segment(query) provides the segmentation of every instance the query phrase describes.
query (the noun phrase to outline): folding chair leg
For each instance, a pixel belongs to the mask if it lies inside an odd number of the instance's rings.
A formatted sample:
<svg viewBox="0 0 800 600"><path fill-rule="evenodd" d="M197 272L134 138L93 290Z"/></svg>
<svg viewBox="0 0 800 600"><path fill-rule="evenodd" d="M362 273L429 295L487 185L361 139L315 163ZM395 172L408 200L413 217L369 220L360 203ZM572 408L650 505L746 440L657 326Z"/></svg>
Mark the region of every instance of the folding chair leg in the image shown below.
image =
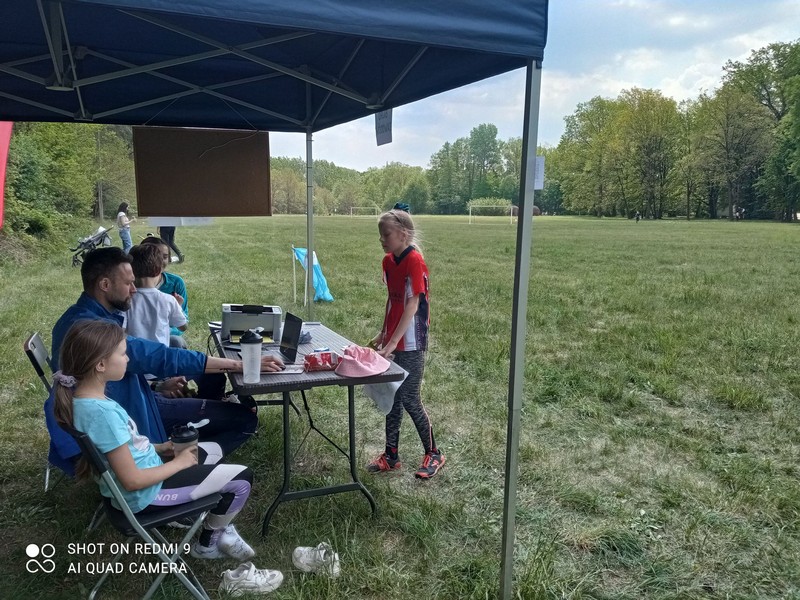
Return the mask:
<svg viewBox="0 0 800 600"><path fill-rule="evenodd" d="M204 589L195 578L195 582L192 581L179 571L173 574L182 582L184 586L196 600L210 600ZM167 574L162 572L153 582L147 592L142 598L142 600L149 600L154 594ZM165 554L160 553L157 555L163 559L169 559ZM176 557L171 562L178 562L178 560L182 560Z"/></svg>
<svg viewBox="0 0 800 600"><path fill-rule="evenodd" d="M105 581L114 569L110 566L109 566L103 574L90 593L87 600L94 600L95 597ZM108 565L115 565L121 558L123 554L122 549L113 559ZM130 537L125 542L130 543L134 538Z"/></svg>
<svg viewBox="0 0 800 600"><path fill-rule="evenodd" d="M183 564L189 574L191 583L204 594L206 593L204 587L197 577L189 564L185 561L183 556L175 554L170 559L177 564ZM160 531L153 529L150 533L160 541L165 544L169 543ZM186 535L181 543L181 547L190 539L194 538L194 530ZM207 514L203 518L204 521Z"/></svg>
<svg viewBox="0 0 800 600"><path fill-rule="evenodd" d="M94 531L102 522L106 516L105 514L103 502L101 501L98 507L95 511L91 520L86 530L88 532Z"/></svg>
<svg viewBox="0 0 800 600"><path fill-rule="evenodd" d="M181 554L183 546L191 539L204 521L208 513L207 511L189 530L178 545L178 552L174 553L170 556L166 555L163 550L158 552L157 556L167 563L186 564L187 570L191 573L192 581L178 570L174 574L183 584L193 597L199 600L210 600L204 588L197 579L194 573L188 566L183 559ZM146 594L143 596L142 600L149 600L163 581L167 574L162 572L152 583ZM147 532L152 536L164 543L168 542L156 528Z"/></svg>
<svg viewBox="0 0 800 600"><path fill-rule="evenodd" d="M62 471L54 483L50 487L50 479L51 465L48 460L46 463L44 475L44 490L46 494L50 489L54 489L66 476Z"/></svg>

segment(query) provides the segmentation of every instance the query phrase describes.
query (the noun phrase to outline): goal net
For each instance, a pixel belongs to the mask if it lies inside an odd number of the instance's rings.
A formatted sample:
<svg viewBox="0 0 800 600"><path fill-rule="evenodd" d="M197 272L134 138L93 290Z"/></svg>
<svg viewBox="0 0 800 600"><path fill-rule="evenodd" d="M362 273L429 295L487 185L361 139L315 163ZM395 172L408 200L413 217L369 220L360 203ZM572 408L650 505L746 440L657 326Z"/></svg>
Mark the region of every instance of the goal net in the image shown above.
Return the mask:
<svg viewBox="0 0 800 600"><path fill-rule="evenodd" d="M350 217L373 217L377 219L380 213L378 206L372 205L374 206L360 206L362 207L355 206L350 208Z"/></svg>
<svg viewBox="0 0 800 600"><path fill-rule="evenodd" d="M483 205L469 205L469 225L476 221L478 216L483 217L487 221L496 220L489 217L509 219L510 224L514 222L514 206Z"/></svg>

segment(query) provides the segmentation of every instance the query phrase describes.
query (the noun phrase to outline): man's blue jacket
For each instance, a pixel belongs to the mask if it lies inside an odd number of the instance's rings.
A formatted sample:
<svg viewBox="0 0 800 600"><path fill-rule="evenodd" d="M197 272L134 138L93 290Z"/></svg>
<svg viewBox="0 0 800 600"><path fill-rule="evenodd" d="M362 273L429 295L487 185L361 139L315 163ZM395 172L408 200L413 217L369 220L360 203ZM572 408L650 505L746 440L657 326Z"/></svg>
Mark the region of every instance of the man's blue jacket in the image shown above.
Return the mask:
<svg viewBox="0 0 800 600"><path fill-rule="evenodd" d="M170 377L184 375L190 378L201 375L205 371L207 356L202 352L170 348L160 343L129 336L127 340L127 352L129 359L125 376L120 381L108 382L106 386L106 395L120 404L137 424L139 432L156 444L168 440L154 395L143 374L153 374L159 377ZM125 321L121 313L110 312L92 297L84 292L74 304L60 318L53 329L52 340L51 365L54 371L58 370L60 349L67 331L74 322L84 319L105 319L121 325ZM46 424L51 438L49 461L69 474L74 474L73 460L80 450L73 438L58 425L53 414L54 397L52 393L45 403Z"/></svg>

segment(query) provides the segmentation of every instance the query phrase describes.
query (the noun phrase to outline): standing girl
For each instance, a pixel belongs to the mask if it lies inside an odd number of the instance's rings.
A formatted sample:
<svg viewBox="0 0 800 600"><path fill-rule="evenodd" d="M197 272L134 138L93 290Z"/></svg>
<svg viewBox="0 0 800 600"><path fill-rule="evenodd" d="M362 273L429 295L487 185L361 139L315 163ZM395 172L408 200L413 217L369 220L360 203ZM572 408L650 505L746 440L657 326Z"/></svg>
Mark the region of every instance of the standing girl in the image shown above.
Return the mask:
<svg viewBox="0 0 800 600"><path fill-rule="evenodd" d="M136 217L128 219L128 210L129 206L127 202L123 202L119 205L116 223L123 246L123 250L127 253L133 245L131 240L130 227L131 222L136 220Z"/></svg>
<svg viewBox="0 0 800 600"><path fill-rule="evenodd" d="M415 476L421 479L431 479L445 463L445 457L437 447L429 417L423 406L420 395L429 330L429 275L427 266L416 244L415 226L408 212L395 205L394 209L381 215L378 225L381 245L386 253L382 263L384 278L389 291L382 331L371 341L380 354L388 358L393 355L392 360L408 372L408 376L396 393L393 406L386 418L386 451L367 465L369 472L383 472L399 469L401 465L398 454L399 432L404 410L408 412L414 423L421 440L425 454L423 461Z"/></svg>
<svg viewBox="0 0 800 600"><path fill-rule="evenodd" d="M197 558L234 558L243 562L253 557L256 553L240 536L231 522L243 507L250 493L253 474L248 467L226 464L206 465L198 464L198 456L190 449L184 449L166 463L161 460L174 454L172 443L154 444L138 433L136 424L119 404L105 396L106 382L119 380L124 376L128 362L125 333L119 325L106 320L79 320L69 329L62 344L60 358L61 370L54 374L56 393L55 415L58 422L84 432L107 458L116 481L134 513L146 512L152 508L182 504L215 492L223 497L206 519L198 539L191 548L191 555ZM269 591L278 587L283 579L279 571L258 570L259 579ZM80 479L89 476L89 463L81 456L75 473ZM101 494L111 499L110 490L101 479L100 488Z"/></svg>

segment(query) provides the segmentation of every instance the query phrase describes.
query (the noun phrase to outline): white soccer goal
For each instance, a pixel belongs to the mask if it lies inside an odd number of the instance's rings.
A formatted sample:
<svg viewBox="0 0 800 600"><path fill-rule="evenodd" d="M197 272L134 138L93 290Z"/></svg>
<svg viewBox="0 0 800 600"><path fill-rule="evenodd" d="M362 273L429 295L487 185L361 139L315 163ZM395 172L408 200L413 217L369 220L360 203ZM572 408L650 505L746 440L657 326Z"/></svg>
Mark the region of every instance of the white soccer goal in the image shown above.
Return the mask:
<svg viewBox="0 0 800 600"><path fill-rule="evenodd" d="M503 210L503 212L508 214L511 225L514 221L514 206L510 205L506 207L502 206L492 205L485 204L487 205L469 205L469 224L473 224L473 213L476 218L481 211L480 209L494 209L488 212L495 217L498 211Z"/></svg>
<svg viewBox="0 0 800 600"><path fill-rule="evenodd" d="M350 208L350 217L374 217L378 219L380 212L379 208L374 205L372 206L363 206L359 207L355 206Z"/></svg>

